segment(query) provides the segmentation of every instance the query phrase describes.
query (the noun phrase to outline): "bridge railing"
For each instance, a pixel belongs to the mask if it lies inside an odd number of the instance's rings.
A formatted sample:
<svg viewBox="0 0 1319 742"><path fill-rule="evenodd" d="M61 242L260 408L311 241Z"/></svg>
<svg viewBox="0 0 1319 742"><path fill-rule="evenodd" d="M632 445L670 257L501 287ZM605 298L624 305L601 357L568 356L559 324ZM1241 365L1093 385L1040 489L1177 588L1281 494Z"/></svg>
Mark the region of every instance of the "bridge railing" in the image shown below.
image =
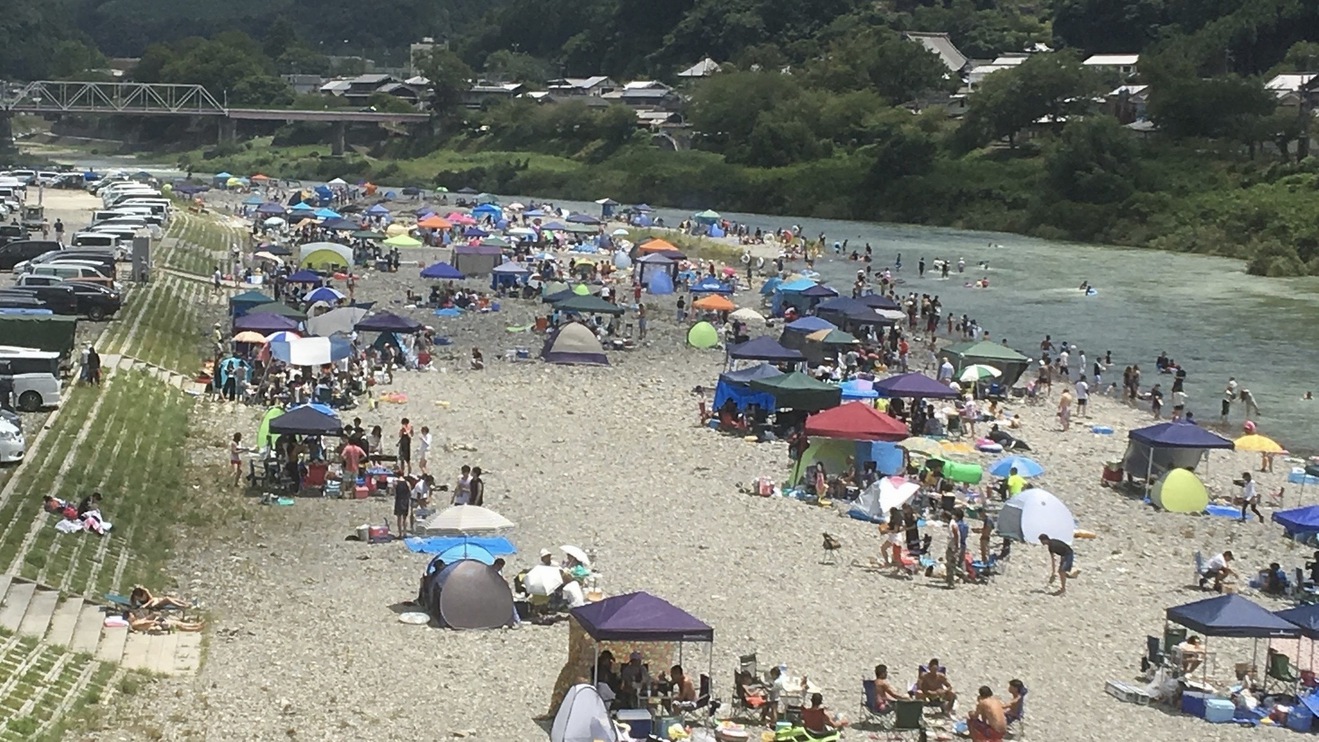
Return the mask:
<svg viewBox="0 0 1319 742"><path fill-rule="evenodd" d="M227 108L202 85L184 84L122 82L34 81L24 85L0 84L0 108L9 111L47 113L84 113L181 114L227 116Z"/></svg>

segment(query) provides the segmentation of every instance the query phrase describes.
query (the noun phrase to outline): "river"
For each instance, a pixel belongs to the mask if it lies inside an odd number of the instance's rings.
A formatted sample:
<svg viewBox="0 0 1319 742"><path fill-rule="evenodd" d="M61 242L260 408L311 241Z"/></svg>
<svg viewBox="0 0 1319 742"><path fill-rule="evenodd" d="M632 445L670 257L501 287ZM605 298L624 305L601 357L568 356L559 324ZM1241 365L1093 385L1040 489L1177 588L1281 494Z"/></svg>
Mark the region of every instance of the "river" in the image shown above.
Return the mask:
<svg viewBox="0 0 1319 742"><path fill-rule="evenodd" d="M1301 401L1303 393L1317 388L1312 331L1319 323L1319 278L1275 279L1246 275L1242 261L1205 256L1048 241L1007 234L900 225L724 212L723 217L766 230L799 224L807 236L826 235L827 243L847 239L849 248L873 245L875 266L890 265L901 252L903 290L938 295L947 312L973 317L997 339L1034 357L1045 334L1080 346L1091 360L1111 350L1114 363L1104 381L1120 381L1123 367L1134 362L1142 367L1144 385L1171 380L1154 373L1154 360L1162 350L1187 368L1188 408L1204 423L1216 422L1223 390L1230 376L1252 391L1261 409L1260 430L1298 452L1319 449L1319 401ZM831 255L817 264L816 268L845 294L859 264ZM171 166L155 166L124 158L71 155L81 165L102 168L133 168L177 176ZM936 259L967 260L967 273L940 280L932 269L918 278L917 263L923 257L929 265ZM659 208L655 213L673 226L689 216L688 212ZM557 205L595 214L600 207L592 203L557 200ZM1237 403L1232 411L1230 436L1239 434L1244 412ZM987 274L989 289L965 288L965 281ZM1089 297L1077 288L1085 280L1098 290ZM508 196L505 201L530 201L530 197ZM974 267L987 260L988 272Z"/></svg>

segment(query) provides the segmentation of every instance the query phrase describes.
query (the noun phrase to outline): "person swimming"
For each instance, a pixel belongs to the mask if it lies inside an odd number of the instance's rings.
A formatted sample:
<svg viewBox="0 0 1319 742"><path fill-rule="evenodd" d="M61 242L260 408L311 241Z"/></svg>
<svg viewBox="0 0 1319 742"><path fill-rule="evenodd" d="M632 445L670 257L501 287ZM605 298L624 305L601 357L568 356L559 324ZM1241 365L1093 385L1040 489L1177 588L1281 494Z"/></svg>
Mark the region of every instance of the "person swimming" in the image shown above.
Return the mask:
<svg viewBox="0 0 1319 742"><path fill-rule="evenodd" d="M1091 287L1088 281L1083 281L1079 288L1083 292L1088 291Z"/></svg>

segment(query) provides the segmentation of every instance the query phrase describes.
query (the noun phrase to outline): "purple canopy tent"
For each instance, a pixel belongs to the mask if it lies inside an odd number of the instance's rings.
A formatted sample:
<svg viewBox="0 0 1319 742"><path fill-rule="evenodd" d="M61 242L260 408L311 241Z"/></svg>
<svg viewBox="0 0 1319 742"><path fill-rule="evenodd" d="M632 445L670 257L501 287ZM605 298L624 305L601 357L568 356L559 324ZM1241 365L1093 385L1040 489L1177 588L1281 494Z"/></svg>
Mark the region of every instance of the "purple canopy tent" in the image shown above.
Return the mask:
<svg viewBox="0 0 1319 742"><path fill-rule="evenodd" d="M596 661L594 665L598 671L599 641L652 642L675 642L679 644L679 665L682 661L682 646L686 641L710 644L710 666L712 675L713 628L699 619L665 600L645 592L634 592L607 598L598 602L572 609L570 613L596 643Z"/></svg>
<svg viewBox="0 0 1319 742"><path fill-rule="evenodd" d="M264 335L282 331L296 331L300 323L287 317L270 313L258 313L239 317L234 323L233 328L235 332L252 331L258 332Z"/></svg>
<svg viewBox="0 0 1319 742"><path fill-rule="evenodd" d="M888 377L874 383L873 387L881 396L893 398L955 398L959 396L950 386L918 372L912 372Z"/></svg>
<svg viewBox="0 0 1319 742"><path fill-rule="evenodd" d="M384 312L365 318L353 326L356 331L365 331L388 332L407 334L421 331L425 327L420 323L411 319L399 316L389 312Z"/></svg>
<svg viewBox="0 0 1319 742"><path fill-rule="evenodd" d="M798 363L805 360L803 354L796 350L785 347L773 338L769 336L762 336L729 348L728 355L730 360L757 360L778 363Z"/></svg>
<svg viewBox="0 0 1319 742"><path fill-rule="evenodd" d="M1153 471L1154 449L1173 449L1172 453L1196 452L1194 461L1198 461L1205 451L1213 449L1234 449L1234 442L1192 423L1176 421L1161 423L1130 431L1128 437L1130 442L1127 454L1124 458L1124 467L1131 456L1133 444L1138 444L1150 449L1146 454L1147 463L1146 490L1150 489L1150 481Z"/></svg>
<svg viewBox="0 0 1319 742"><path fill-rule="evenodd" d="M823 284L817 284L799 292L802 296L814 298L820 298L825 299L840 296L837 291Z"/></svg>

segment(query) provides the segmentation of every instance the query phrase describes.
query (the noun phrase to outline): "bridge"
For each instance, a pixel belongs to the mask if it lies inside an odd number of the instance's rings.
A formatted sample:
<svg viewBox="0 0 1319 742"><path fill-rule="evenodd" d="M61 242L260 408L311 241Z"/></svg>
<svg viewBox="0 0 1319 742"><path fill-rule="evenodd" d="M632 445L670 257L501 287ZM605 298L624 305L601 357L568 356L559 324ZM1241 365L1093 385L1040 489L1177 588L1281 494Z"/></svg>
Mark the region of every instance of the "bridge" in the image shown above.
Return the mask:
<svg viewBox="0 0 1319 742"><path fill-rule="evenodd" d="M311 122L335 124L332 149L337 155L343 152L345 129L348 124L415 124L430 121L430 115L423 112L401 113L327 108L322 110L232 108L201 85L158 83L66 81L37 81L21 84L0 82L0 136L0 147L8 138L8 119L15 114L49 115L54 114L212 117L220 120L220 137L222 141L234 138L236 122L241 120L256 121Z"/></svg>

